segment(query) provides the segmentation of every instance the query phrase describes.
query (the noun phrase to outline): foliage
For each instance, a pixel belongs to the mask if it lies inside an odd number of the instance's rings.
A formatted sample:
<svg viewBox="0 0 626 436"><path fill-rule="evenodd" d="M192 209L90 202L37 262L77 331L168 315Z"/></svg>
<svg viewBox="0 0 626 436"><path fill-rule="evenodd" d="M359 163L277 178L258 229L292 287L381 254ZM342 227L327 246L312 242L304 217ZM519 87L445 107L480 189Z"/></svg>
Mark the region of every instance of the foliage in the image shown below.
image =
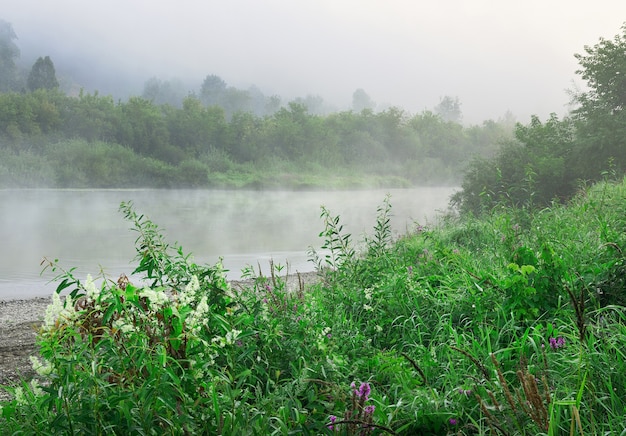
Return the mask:
<svg viewBox="0 0 626 436"><path fill-rule="evenodd" d="M17 75L16 60L20 56L20 51L14 41L17 37L11 24L3 20L0 20L0 92L8 92L16 88Z"/></svg>
<svg viewBox="0 0 626 436"><path fill-rule="evenodd" d="M208 74L197 92L185 92L183 83L177 80L163 81L153 78L146 82L142 95L116 101L112 97L59 86L51 57L40 57L33 66L28 79L17 75L14 62L20 53L13 41L16 37L9 23L3 23L1 36L3 79L8 81L0 87L0 147L9 151L13 160L19 160L23 152L34 153L44 161L49 160L57 144L72 141L87 141L86 145L101 148L104 142L114 150L121 146L132 151L137 156L132 160L156 159L161 167L181 167L191 170L189 175L183 171L175 177L169 177L168 171L155 172L140 166L135 168L137 175L108 181L109 185L132 187L124 179L137 179L153 182L151 186L236 187L266 187L285 186L294 188L434 185L458 183L463 169L471 156L491 154L501 141L512 134L510 122L490 121L480 126L460 126L459 103L448 98L441 106L441 116L428 112L412 115L395 106L374 112L375 104L363 89L354 92L354 111L330 112L320 96L310 95L283 104L278 96L266 96L256 87L243 90L230 86L219 76ZM60 187L97 186L103 184L84 177L89 167L77 167L75 172L55 166L58 160L52 159L47 172L63 174L57 178ZM24 185L28 179L31 187L38 187L37 178L29 174L4 186ZM266 171L267 164L274 161L285 163L280 174ZM207 162L207 156L219 156L218 162ZM82 161L79 155L66 160Z"/></svg>
<svg viewBox="0 0 626 436"><path fill-rule="evenodd" d="M451 200L461 212L478 214L490 210L499 205L531 208L548 206L553 200L560 201L571 198L576 188L576 174L572 169L572 149L575 145L573 120L566 118L560 121L554 113L544 124L536 117L532 117L531 123L526 126L518 124L515 131L515 142L510 142L501 148L495 156L489 159L477 158L470 163L464 177L461 191Z"/></svg>
<svg viewBox="0 0 626 436"><path fill-rule="evenodd" d="M446 96L440 100L439 104L435 107L435 111L444 121L449 122L460 123L462 119L461 103L457 97L453 98L449 96Z"/></svg>
<svg viewBox="0 0 626 436"><path fill-rule="evenodd" d="M40 89L46 89L50 90L58 88L59 84L56 75L54 64L48 55L45 58L39 57L32 67L27 79L27 86L30 91L34 91Z"/></svg>
<svg viewBox="0 0 626 436"><path fill-rule="evenodd" d="M626 25L620 33L612 39L601 38L597 44L585 47L585 53L575 55L581 67L576 71L587 83L586 90L572 94L574 107L572 114L560 120L553 114L543 123L534 115L528 125L518 124L515 131L515 141L505 144L496 155L490 158L479 157L468 166L462 184L462 191L452 200L461 212L479 214L490 210L499 205L512 206L521 206L540 209L550 205L552 201L566 201L572 198L581 184L622 176L626 173L625 114L624 110L626 79L622 76L626 63Z"/></svg>
<svg viewBox="0 0 626 436"><path fill-rule="evenodd" d="M126 101L115 102L112 97L80 91L77 96L68 96L50 82L55 74L42 68L37 69L43 74L33 75L33 87L36 91L29 93L0 93L0 147L8 148L18 156L26 149L48 159L55 143L77 140L108 143L112 149L120 145L133 151L137 158L157 159L164 165L178 166L183 163L199 167L196 161L212 166L203 160L210 154L225 156L232 163L226 171L219 169L204 177L194 177L193 183L181 178L156 181L156 187L179 182L184 186L208 187L222 184L233 179L232 173L238 173L232 186L240 185L242 179L248 179L248 166L252 165L255 175L250 185L258 186L286 184L295 187L306 184L302 179L289 183L290 174L302 175L309 179L316 173L307 168L330 172L335 177L354 176L358 185L378 186L380 180L388 186L438 185L458 182L461 170L471 156L491 154L501 141L511 134L510 128L502 122L491 122L467 128L429 112L412 116L399 108L391 108L378 112L366 109L359 113L345 112L323 115L309 111L309 103L294 101L262 117L247 109L236 110L227 106L209 105L208 97L189 95L177 105L160 102L158 82L147 87L143 97L131 97ZM68 172L63 178L66 187L90 183L79 176L90 169L77 166L75 180ZM277 160L289 163L288 169L276 174L266 171L267 163ZM316 185L330 187L325 174L319 174ZM136 177L145 180L153 180L152 174L143 173ZM50 168L55 172L65 171L61 168ZM38 64L47 64L44 58Z"/></svg>
<svg viewBox="0 0 626 436"><path fill-rule="evenodd" d="M580 144L576 151L575 169L580 172L582 179L599 180L602 172L609 169L615 170L618 175L623 175L626 170L626 159L624 137L624 116L626 79L622 76L626 65L626 25L624 25L620 33L612 39L601 38L594 46L585 46L585 54L575 54L581 68L577 72L587 84L586 90L573 95L578 106L573 113L577 120ZM610 162L613 168L608 168Z"/></svg>
<svg viewBox="0 0 626 436"><path fill-rule="evenodd" d="M47 266L59 272L57 289L39 336L40 355L32 360L39 377L8 388L15 398L2 404L0 424L8 433L173 434L488 434L522 435L579 433L590 434L619 434L624 431L626 311L624 307L623 252L626 242L626 180L619 184L604 182L585 190L566 207L557 205L531 214L525 209L501 208L479 218L446 216L439 223L419 225L394 242L390 229L391 203L388 197L380 207L372 236L365 237L362 250L355 249L351 236L344 233L340 218L322 208L324 251L317 256L321 282L311 287L288 287L289 271L271 263L268 277L250 267L243 272L248 281L236 288L226 282L221 265L197 265L180 247L167 243L157 226L126 202L120 209L137 234L137 265L131 278L88 277L83 281L54 261Z"/></svg>

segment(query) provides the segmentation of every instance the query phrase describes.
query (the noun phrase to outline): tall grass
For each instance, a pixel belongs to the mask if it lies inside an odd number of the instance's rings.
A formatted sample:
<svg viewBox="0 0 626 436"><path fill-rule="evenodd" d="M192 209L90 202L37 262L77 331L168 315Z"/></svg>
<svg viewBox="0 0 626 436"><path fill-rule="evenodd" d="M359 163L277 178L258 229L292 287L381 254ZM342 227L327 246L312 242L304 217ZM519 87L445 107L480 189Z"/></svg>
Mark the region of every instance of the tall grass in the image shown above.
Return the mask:
<svg viewBox="0 0 626 436"><path fill-rule="evenodd" d="M499 435L626 434L626 323L624 271L626 184L601 183L582 192L567 207L556 205L546 209L499 209L482 219L447 216L437 224L416 224L411 233L392 241L390 198L383 200L372 234L357 245L330 210L321 209L324 255L311 251L321 281L310 289L288 292L284 268L273 264L268 277L246 269L250 285L232 290L219 265L199 266L179 247L167 244L156 225L125 203L120 209L137 233L137 270L146 286L133 285L125 277L80 280L54 262L49 266L59 272L59 291L69 296L63 301L57 298L39 335L42 362L34 361L40 377L9 389L16 398L3 404L1 426L10 434L489 434Z"/></svg>

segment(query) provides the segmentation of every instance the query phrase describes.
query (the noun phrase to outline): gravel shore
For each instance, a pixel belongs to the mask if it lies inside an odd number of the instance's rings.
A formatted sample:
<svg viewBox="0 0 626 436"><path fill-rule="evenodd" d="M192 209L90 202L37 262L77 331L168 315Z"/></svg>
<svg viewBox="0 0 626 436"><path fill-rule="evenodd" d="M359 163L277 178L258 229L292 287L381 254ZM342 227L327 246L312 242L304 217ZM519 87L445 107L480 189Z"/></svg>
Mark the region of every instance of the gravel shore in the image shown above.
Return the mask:
<svg viewBox="0 0 626 436"><path fill-rule="evenodd" d="M20 300L0 300L0 386L14 385L22 379L31 378L34 374L31 367L29 357L38 353L35 342L37 330L42 324L47 306L51 303L51 298L35 298ZM305 287L320 281L320 276L314 272L293 274L285 278L287 287L291 291L297 291L300 287L299 278ZM250 281L232 281L231 285L234 289L250 285ZM0 401L10 399L9 394L0 388Z"/></svg>
<svg viewBox="0 0 626 436"><path fill-rule="evenodd" d="M51 303L51 298L34 298L36 299L0 301L0 385L15 385L23 378L30 378L34 374L29 360L29 356L37 354L35 342L36 338L36 332L43 320L46 308ZM5 400L10 398L7 392L0 388L0 400Z"/></svg>

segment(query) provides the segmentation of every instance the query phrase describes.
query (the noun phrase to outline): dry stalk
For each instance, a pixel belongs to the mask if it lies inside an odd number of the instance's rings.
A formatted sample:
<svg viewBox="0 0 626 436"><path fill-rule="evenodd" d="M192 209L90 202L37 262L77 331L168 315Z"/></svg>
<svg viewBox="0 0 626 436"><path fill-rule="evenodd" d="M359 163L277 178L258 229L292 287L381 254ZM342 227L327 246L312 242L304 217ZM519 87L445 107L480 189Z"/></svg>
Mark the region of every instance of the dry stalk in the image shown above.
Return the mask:
<svg viewBox="0 0 626 436"><path fill-rule="evenodd" d="M475 394L475 398L476 397L484 414L487 419L487 422L492 432L496 434L494 428L500 431L500 433L506 435L508 434L503 428L501 423L497 419L489 410L487 406L479 394Z"/></svg>
<svg viewBox="0 0 626 436"><path fill-rule="evenodd" d="M524 393L525 399L521 404L523 409L526 413L542 430L547 431L549 426L548 411L543 397L539 392L536 379L534 375L519 369L517 375L522 387Z"/></svg>
<svg viewBox="0 0 626 436"><path fill-rule="evenodd" d="M418 373L422 379L423 385L427 386L428 384L425 374L421 368L417 365L417 363L406 354L405 353L401 353L401 355L407 359Z"/></svg>
<svg viewBox="0 0 626 436"><path fill-rule="evenodd" d="M474 357L468 352L454 346L450 346L450 348L461 353L462 354L472 361L477 368L482 372L486 380L490 380L491 376L485 366Z"/></svg>
<svg viewBox="0 0 626 436"><path fill-rule="evenodd" d="M583 344L586 338L585 308L584 288L581 286L580 295L576 296L572 290L568 286L564 286L570 296L570 300L574 308L576 316L576 322L579 333L579 339L581 344Z"/></svg>
<svg viewBox="0 0 626 436"><path fill-rule="evenodd" d="M497 373L498 377L506 398L514 413L517 411L514 400L512 396L507 383L501 370L499 363L496 358L493 352L490 356L493 363L496 368Z"/></svg>
<svg viewBox="0 0 626 436"><path fill-rule="evenodd" d="M491 400L494 406L499 410L501 409L501 406L497 400L494 393L491 391L492 390L486 389L487 393Z"/></svg>

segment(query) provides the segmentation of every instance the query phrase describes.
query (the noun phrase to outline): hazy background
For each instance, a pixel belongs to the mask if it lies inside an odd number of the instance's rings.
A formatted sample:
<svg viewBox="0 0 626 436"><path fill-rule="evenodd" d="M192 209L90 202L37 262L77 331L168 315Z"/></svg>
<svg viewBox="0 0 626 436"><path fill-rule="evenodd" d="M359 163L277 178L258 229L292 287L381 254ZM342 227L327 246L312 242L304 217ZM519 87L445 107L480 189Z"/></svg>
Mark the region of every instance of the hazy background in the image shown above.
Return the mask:
<svg viewBox="0 0 626 436"><path fill-rule="evenodd" d="M339 109L350 108L354 90L362 87L381 109L392 104L416 113L435 106L444 95L459 97L465 123L476 123L501 117L508 109L524 124L532 113L544 118L551 112L565 114L569 98L565 90L580 85L575 74L577 63L573 56L602 37L613 38L626 18L626 2L622 0L588 1L550 1L528 0L523 2L475 0L416 1L332 0L297 1L289 0L168 1L162 0L3 0L0 18L12 23L24 62L31 65L38 56L51 55L59 74L71 69L88 91L92 82L103 93L130 92L138 96L148 78L181 79L197 90L206 75L217 74L231 86L243 88L256 84L265 95L278 94L284 101L309 94L318 95Z"/></svg>

